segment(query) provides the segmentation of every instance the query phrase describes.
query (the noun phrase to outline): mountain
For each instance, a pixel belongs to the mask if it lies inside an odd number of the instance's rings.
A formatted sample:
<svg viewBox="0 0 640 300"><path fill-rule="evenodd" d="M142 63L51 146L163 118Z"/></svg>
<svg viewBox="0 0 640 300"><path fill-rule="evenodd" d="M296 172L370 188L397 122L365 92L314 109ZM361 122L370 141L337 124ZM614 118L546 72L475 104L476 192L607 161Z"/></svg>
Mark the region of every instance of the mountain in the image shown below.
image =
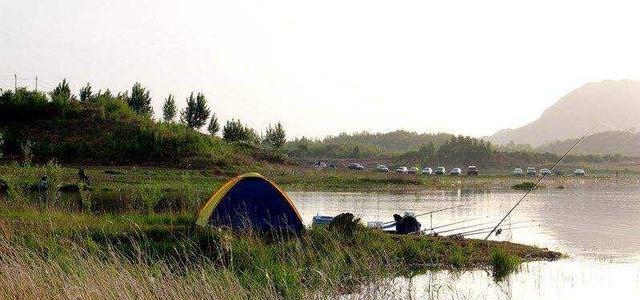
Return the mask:
<svg viewBox="0 0 640 300"><path fill-rule="evenodd" d="M618 154L631 157L640 157L640 133L627 132L623 131L609 131L594 134L587 137L571 152L574 154L595 154L599 155L614 154ZM569 139L567 140L554 142L535 148L540 152L548 152L563 155L578 139Z"/></svg>
<svg viewBox="0 0 640 300"><path fill-rule="evenodd" d="M517 144L523 143L537 147L547 143L580 137L596 125L600 124L594 131L595 133L613 130L611 124L621 130L632 128L640 128L640 82L629 80L613 81L607 80L599 82L588 83L572 91L546 110L539 119L520 128L500 130L486 139L499 144L505 144L511 141Z"/></svg>

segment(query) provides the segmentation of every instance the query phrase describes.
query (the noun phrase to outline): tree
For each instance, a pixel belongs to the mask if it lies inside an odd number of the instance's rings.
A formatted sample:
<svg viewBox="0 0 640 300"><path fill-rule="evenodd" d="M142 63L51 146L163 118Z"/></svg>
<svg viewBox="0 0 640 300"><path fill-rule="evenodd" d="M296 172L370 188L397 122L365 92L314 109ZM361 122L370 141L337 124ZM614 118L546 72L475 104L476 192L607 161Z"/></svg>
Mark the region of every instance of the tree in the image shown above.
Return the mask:
<svg viewBox="0 0 640 300"><path fill-rule="evenodd" d="M80 101L83 102L88 102L92 100L92 88L88 82L87 85L84 87L80 89L79 93Z"/></svg>
<svg viewBox="0 0 640 300"><path fill-rule="evenodd" d="M265 142L270 145L274 147L279 149L280 148L286 143L286 134L284 129L281 123L279 121L273 128L270 124L268 127L265 134Z"/></svg>
<svg viewBox="0 0 640 300"><path fill-rule="evenodd" d="M99 102L103 100L110 100L114 98L109 88L105 91L99 90L93 97L93 99L97 102Z"/></svg>
<svg viewBox="0 0 640 300"><path fill-rule="evenodd" d="M165 100L163 107L163 117L165 122L173 122L176 116L177 109L176 106L175 102L175 98L171 93Z"/></svg>
<svg viewBox="0 0 640 300"><path fill-rule="evenodd" d="M419 150L418 151L419 156L422 165L426 166L430 164L436 163L436 154L437 150L435 145L431 140L428 144L421 146Z"/></svg>
<svg viewBox="0 0 640 300"><path fill-rule="evenodd" d="M352 157L355 158L360 158L361 154L361 152L359 146L355 146L352 151Z"/></svg>
<svg viewBox="0 0 640 300"><path fill-rule="evenodd" d="M215 113L213 113L210 120L208 128L207 128L209 132L212 136L215 136L220 129L220 127L216 116Z"/></svg>
<svg viewBox="0 0 640 300"><path fill-rule="evenodd" d="M256 132L252 129L244 125L238 120L232 119L231 121L227 121L223 129L223 139L228 142L235 142L242 141L255 143L259 143L259 138Z"/></svg>
<svg viewBox="0 0 640 300"><path fill-rule="evenodd" d="M149 116L153 116L153 110L151 106L151 99L150 92L143 87L140 83L136 82L132 88L130 98L125 94L126 99L128 104L132 109L132 110L141 115Z"/></svg>
<svg viewBox="0 0 640 300"><path fill-rule="evenodd" d="M187 99L187 105L185 109L181 112L181 120L184 124L193 129L198 129L205 125L206 121L210 115L210 111L207 105L205 96L201 93L198 93L196 97L194 97L193 91Z"/></svg>
<svg viewBox="0 0 640 300"><path fill-rule="evenodd" d="M71 101L76 101L77 99L73 94L72 96L71 91L68 83L65 78L63 81L57 85L55 89L50 93L50 96L53 102L56 103L61 104L65 104Z"/></svg>

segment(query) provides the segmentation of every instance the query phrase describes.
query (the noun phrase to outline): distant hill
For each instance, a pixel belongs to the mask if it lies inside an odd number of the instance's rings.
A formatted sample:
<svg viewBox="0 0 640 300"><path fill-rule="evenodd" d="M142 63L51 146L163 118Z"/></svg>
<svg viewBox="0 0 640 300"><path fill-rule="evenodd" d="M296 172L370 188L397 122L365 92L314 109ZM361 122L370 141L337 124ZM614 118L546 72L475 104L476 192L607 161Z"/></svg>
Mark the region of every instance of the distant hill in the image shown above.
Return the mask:
<svg viewBox="0 0 640 300"><path fill-rule="evenodd" d="M440 145L448 141L454 135L446 133L438 133L434 134L424 133L420 134L415 132L401 130L385 133L370 133L366 132L351 134L343 133L337 136L324 138L324 143L333 144L357 144L377 147L386 152L397 153L402 153L418 149L422 146L432 142L436 145Z"/></svg>
<svg viewBox="0 0 640 300"><path fill-rule="evenodd" d="M574 154L595 154L599 155L616 154L633 157L640 157L640 133L636 133L620 131L608 131L594 134L586 138L571 152ZM578 139L568 139L568 140L552 142L539 147L536 150L540 152L548 152L558 154L562 154L568 150Z"/></svg>
<svg viewBox="0 0 640 300"><path fill-rule="evenodd" d="M572 91L546 110L539 119L520 128L499 130L487 140L500 144L506 144L512 141L517 144L528 144L537 147L550 142L581 137L590 129L596 125L602 123L613 125L622 129L635 128L640 128L640 82L628 80L614 81L607 80L601 82L589 83ZM594 132L611 131L612 127L600 126Z"/></svg>
<svg viewBox="0 0 640 300"><path fill-rule="evenodd" d="M413 132L401 130L385 133L371 133L365 132L349 134L345 133L335 136L330 136L320 140L310 140L305 137L288 142L285 147L288 151L289 155L293 157L324 157L341 158L378 157L405 153L411 151L416 151L422 146L432 143L436 147L445 143L450 140L453 135L445 133L430 134Z"/></svg>

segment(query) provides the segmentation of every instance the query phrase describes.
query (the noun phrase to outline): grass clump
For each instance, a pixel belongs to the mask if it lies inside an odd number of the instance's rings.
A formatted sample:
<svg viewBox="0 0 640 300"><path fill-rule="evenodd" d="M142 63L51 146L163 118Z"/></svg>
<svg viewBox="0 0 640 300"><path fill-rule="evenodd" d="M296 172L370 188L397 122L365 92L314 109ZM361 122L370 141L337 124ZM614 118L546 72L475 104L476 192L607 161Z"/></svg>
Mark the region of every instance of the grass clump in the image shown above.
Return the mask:
<svg viewBox="0 0 640 300"><path fill-rule="evenodd" d="M535 183L530 181L526 181L526 182L521 183L511 186L512 189L519 190L528 190L532 189L536 187L536 185ZM537 186L540 187L542 186Z"/></svg>
<svg viewBox="0 0 640 300"><path fill-rule="evenodd" d="M491 252L490 264L492 267L493 273L495 278L499 280L517 269L521 262L520 258L508 252L503 249L497 248Z"/></svg>

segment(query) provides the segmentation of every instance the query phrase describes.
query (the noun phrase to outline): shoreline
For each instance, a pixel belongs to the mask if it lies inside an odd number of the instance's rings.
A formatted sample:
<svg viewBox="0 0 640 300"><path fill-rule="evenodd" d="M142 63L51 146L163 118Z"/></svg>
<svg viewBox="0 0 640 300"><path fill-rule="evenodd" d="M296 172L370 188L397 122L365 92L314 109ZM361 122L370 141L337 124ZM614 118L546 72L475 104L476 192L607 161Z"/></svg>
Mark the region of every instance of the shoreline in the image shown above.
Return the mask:
<svg viewBox="0 0 640 300"><path fill-rule="evenodd" d="M91 283L73 274L83 274L89 268L104 280L102 289L118 289L118 283L110 279L119 277L108 270L123 270L135 274L155 274L161 269L157 280L188 280L180 285L199 289L188 278L188 274L195 273L206 277L210 288L229 294L240 292L256 297L269 294L284 298L300 298L317 291L326 291L331 295L384 278L418 275L430 270L450 270L491 269L497 280L518 269L524 262L562 259L562 254L545 248L508 242L421 235L396 235L354 224L348 232L324 227L310 227L298 237L273 238L250 234L240 234L214 228L194 228L195 214L212 193L230 177L195 170L106 167L84 169L94 182L90 190L81 189L76 193L63 193L53 190L34 194L22 189L30 186L43 174L49 175L49 186L59 186L75 182L78 169L53 165L28 167L0 166L2 176L10 186L9 193L0 203L0 271L20 272L22 281L55 282L57 286L91 287ZM334 183L345 183L340 187L351 187L372 192L389 179L377 174L306 175L309 173L282 173L279 169L263 174L289 191L296 191L296 186L308 192L314 187L326 191L336 191ZM416 180L411 178L392 179L385 187L434 191L451 182L462 185L484 184L507 179L503 177L480 176L471 178L440 177ZM149 283L145 276L127 278L133 284L148 284L161 291L178 287L170 284L159 286ZM20 285L10 276L0 276L0 283L10 287ZM229 280L234 283L234 290L227 290ZM45 290L44 286L37 286L34 291ZM57 288L50 293L62 293Z"/></svg>

